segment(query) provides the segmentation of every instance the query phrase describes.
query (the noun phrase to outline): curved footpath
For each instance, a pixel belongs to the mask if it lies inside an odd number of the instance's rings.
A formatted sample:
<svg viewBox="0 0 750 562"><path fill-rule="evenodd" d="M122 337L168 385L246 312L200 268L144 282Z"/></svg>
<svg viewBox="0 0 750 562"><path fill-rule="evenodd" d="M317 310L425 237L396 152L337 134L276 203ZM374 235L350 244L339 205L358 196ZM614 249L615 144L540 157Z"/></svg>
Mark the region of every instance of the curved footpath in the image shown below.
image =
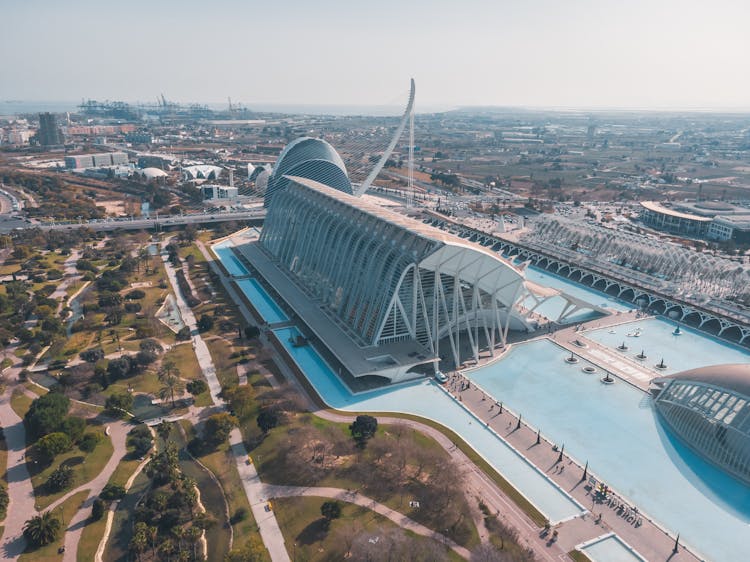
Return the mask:
<svg viewBox="0 0 750 562"><path fill-rule="evenodd" d="M26 466L25 456L26 446L26 434L24 425L22 420L11 407L10 398L15 385L8 384L5 391L0 398L0 424L3 429L7 447L7 476L9 501L0 550L0 560L16 560L25 549L26 543L22 533L23 526L26 520L36 512L34 494L30 476Z"/></svg>
<svg viewBox="0 0 750 562"><path fill-rule="evenodd" d="M370 498L351 491L338 488L322 487L306 487L271 485L265 484L262 489L267 498L292 497L321 497L335 499L360 506L375 512L389 519L403 529L418 535L430 538L448 546L457 554L467 560L471 557L469 550L459 545L444 535L433 531L402 514Z"/></svg>

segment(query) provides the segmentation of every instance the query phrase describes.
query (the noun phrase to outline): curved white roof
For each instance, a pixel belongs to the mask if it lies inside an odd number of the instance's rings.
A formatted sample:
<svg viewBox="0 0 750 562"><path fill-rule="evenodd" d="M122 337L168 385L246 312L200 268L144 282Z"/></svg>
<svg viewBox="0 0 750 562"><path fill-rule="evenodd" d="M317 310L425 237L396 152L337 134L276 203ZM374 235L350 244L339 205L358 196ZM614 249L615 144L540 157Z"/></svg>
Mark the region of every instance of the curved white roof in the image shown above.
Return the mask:
<svg viewBox="0 0 750 562"><path fill-rule="evenodd" d="M212 165L193 165L182 169L184 175L191 179L216 179L220 176L222 169L221 167Z"/></svg>
<svg viewBox="0 0 750 562"><path fill-rule="evenodd" d="M168 174L162 170L158 168L152 167L147 167L136 172L149 179L162 177L166 177Z"/></svg>

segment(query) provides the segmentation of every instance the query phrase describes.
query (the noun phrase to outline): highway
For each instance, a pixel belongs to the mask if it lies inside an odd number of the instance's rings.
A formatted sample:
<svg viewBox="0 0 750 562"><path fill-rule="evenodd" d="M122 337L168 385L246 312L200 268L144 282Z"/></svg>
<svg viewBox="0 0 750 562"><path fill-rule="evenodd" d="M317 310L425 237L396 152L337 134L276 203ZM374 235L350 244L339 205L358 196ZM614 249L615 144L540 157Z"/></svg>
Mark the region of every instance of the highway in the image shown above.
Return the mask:
<svg viewBox="0 0 750 562"><path fill-rule="evenodd" d="M14 230L38 228L42 230L68 230L85 227L95 231L132 230L154 229L192 224L205 224L236 221L259 221L265 218L266 211L262 208L255 208L250 210L240 211L202 213L179 215L158 215L147 218L135 218L103 219L87 221L47 222L28 222L24 219L10 215L0 215L0 233L6 233Z"/></svg>

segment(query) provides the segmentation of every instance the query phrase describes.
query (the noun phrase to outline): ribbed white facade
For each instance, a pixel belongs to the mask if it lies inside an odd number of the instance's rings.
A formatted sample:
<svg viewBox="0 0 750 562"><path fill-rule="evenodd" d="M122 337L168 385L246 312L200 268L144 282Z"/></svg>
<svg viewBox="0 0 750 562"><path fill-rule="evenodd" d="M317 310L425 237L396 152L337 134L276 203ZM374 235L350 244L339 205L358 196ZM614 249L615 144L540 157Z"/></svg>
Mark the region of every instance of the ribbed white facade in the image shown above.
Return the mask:
<svg viewBox="0 0 750 562"><path fill-rule="evenodd" d="M377 346L388 342L410 340L420 344L414 349L425 349L436 359L441 355L440 340L447 341L447 350L457 366L468 355L478 361L481 348L493 352L496 345L505 343L514 304L522 291L523 277L512 265L486 250L451 235L313 181L288 176L288 185L276 194L267 214L260 244L309 296L361 346Z"/></svg>

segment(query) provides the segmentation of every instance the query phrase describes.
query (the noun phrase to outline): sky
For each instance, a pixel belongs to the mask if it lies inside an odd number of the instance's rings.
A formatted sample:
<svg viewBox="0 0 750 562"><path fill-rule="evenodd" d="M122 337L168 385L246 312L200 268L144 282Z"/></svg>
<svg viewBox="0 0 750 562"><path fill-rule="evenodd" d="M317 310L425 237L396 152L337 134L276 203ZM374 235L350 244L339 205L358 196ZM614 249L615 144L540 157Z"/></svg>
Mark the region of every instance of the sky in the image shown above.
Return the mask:
<svg viewBox="0 0 750 562"><path fill-rule="evenodd" d="M277 0L149 0L0 0L0 100L80 100L84 98L153 102L160 93L176 101L225 102L228 96L253 108L253 104L369 105L402 105L407 98L409 77L417 81L417 109L483 105L491 106L668 109L750 109L750 0Z"/></svg>

